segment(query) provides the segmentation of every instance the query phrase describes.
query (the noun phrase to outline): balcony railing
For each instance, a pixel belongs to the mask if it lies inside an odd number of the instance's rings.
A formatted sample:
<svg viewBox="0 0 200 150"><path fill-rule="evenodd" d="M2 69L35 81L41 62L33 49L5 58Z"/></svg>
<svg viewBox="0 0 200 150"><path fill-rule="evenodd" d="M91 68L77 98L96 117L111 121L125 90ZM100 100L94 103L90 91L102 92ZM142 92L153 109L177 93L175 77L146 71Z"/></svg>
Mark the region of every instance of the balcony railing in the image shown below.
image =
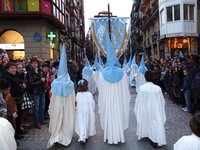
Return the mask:
<svg viewBox="0 0 200 150"><path fill-rule="evenodd" d="M157 1L153 7L152 7L151 11L152 15L158 10L158 3Z"/></svg>

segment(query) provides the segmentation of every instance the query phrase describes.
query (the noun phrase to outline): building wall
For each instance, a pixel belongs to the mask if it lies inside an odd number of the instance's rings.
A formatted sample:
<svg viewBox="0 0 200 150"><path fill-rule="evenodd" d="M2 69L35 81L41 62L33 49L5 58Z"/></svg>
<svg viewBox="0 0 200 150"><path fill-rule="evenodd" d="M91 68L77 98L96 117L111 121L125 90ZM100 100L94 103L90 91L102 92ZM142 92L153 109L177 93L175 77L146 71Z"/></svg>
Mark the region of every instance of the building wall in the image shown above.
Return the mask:
<svg viewBox="0 0 200 150"><path fill-rule="evenodd" d="M160 26L161 31L161 33L160 31L161 37L170 34L183 34L187 33L192 34L196 34L197 32L197 0L177 0L175 1L161 1L159 7ZM192 20L184 20L184 4L194 5L194 19ZM171 7L172 6L173 18L174 19L171 21L167 21L167 7ZM174 20L175 19L175 15L176 13L174 11L175 8L173 6L175 6L176 5L180 5L180 19L178 20ZM162 15L161 13L162 11Z"/></svg>
<svg viewBox="0 0 200 150"><path fill-rule="evenodd" d="M1 20L0 31L0 33L2 33L7 30L15 30L19 32L23 37L24 38L25 50L25 56L26 58L30 58L33 54L37 55L41 58L50 58L50 43L49 39L46 38L46 36L50 31L54 32L55 35L55 32L57 36L55 37L58 37L58 33L57 29L47 22L43 20L18 20L12 19L14 20ZM34 41L34 38L33 38L36 33L38 33L42 36L42 40L39 42ZM54 41L59 41L57 40L56 40Z"/></svg>

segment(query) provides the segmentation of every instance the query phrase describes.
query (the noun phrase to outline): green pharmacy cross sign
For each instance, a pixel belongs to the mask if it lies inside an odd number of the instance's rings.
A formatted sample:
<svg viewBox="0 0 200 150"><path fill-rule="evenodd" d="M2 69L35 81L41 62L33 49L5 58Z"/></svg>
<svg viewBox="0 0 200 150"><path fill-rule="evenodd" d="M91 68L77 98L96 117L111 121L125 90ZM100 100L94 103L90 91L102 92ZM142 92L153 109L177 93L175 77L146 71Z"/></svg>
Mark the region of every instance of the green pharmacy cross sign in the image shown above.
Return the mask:
<svg viewBox="0 0 200 150"><path fill-rule="evenodd" d="M57 36L52 32L51 32L46 36L51 40L52 40Z"/></svg>

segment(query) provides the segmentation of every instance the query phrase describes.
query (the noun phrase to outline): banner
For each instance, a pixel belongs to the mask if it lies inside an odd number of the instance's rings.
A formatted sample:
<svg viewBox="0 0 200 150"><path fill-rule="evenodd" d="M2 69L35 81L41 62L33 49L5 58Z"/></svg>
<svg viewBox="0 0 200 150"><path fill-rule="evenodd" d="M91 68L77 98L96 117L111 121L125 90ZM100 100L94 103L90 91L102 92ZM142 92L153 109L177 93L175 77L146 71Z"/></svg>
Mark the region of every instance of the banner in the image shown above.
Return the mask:
<svg viewBox="0 0 200 150"><path fill-rule="evenodd" d="M25 0L14 0L14 5L16 13L17 12L26 12L27 6L27 1Z"/></svg>
<svg viewBox="0 0 200 150"><path fill-rule="evenodd" d="M128 19L124 18L113 17L111 18L110 19L111 37L111 41L113 49L115 50L116 56L120 56L122 52L123 46L125 44L126 36L126 20ZM92 27L93 25L92 32L93 38L97 46L106 57L106 33L108 33L109 32L108 19L107 17L103 17L101 18L95 18L94 17Z"/></svg>
<svg viewBox="0 0 200 150"><path fill-rule="evenodd" d="M9 11L7 12L12 12L14 10L13 5L13 0L2 0L0 1L1 5L0 3L2 11L6 12Z"/></svg>
<svg viewBox="0 0 200 150"><path fill-rule="evenodd" d="M39 0L28 0L27 3L28 7L28 11L39 11Z"/></svg>

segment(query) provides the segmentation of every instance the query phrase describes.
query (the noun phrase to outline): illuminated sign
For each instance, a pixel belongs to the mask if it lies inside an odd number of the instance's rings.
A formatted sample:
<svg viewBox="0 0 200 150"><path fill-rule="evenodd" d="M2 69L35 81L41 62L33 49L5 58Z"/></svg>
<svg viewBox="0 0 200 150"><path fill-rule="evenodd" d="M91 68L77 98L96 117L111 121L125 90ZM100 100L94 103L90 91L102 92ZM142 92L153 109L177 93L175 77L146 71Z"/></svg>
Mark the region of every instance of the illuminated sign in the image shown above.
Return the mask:
<svg viewBox="0 0 200 150"><path fill-rule="evenodd" d="M52 40L57 36L52 32L51 32L46 36L51 40Z"/></svg>
<svg viewBox="0 0 200 150"><path fill-rule="evenodd" d="M177 38L169 40L170 45L171 49L177 49L188 48L189 43L189 39L180 39Z"/></svg>

